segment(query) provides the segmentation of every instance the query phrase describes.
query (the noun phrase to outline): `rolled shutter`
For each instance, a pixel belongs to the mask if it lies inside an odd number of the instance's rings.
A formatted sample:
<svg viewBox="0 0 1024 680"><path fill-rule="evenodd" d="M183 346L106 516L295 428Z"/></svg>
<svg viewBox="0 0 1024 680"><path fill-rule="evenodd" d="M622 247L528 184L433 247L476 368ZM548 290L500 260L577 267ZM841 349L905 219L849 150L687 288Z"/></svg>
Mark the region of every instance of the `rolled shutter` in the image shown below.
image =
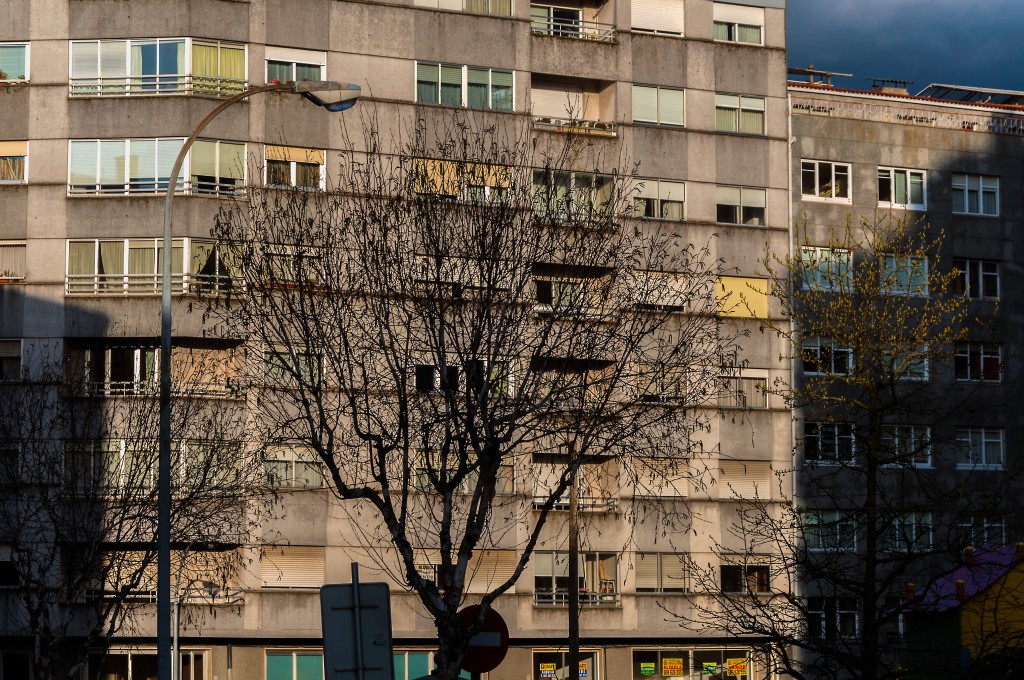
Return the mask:
<svg viewBox="0 0 1024 680"><path fill-rule="evenodd" d="M636 553L636 558L634 563L636 583L636 589L638 592L645 591L657 591L659 588L659 571L658 567L659 559L659 555L655 553Z"/></svg>
<svg viewBox="0 0 1024 680"><path fill-rule="evenodd" d="M191 157L190 162L190 171L192 175L212 176L216 176L217 163L216 162L217 146L216 142L203 140L199 140L194 143L189 153Z"/></svg>
<svg viewBox="0 0 1024 680"><path fill-rule="evenodd" d="M20 358L21 354L21 340L0 340L0 358ZM3 547L0 547L0 561L3 561L2 554Z"/></svg>
<svg viewBox="0 0 1024 680"><path fill-rule="evenodd" d="M512 577L517 563L517 555L515 551L509 550L484 550L475 552L470 562L467 576L469 580L468 591L472 593L485 593ZM514 588L509 592L514 592Z"/></svg>
<svg viewBox="0 0 1024 680"><path fill-rule="evenodd" d="M219 173L219 177L226 178L244 179L246 166L246 145L243 143L220 142Z"/></svg>
<svg viewBox="0 0 1024 680"><path fill-rule="evenodd" d="M287 161L305 163L314 163L322 165L325 163L325 152L321 150L293 147L267 145L265 148L265 160L272 160Z"/></svg>
<svg viewBox="0 0 1024 680"><path fill-rule="evenodd" d="M730 497L748 499L755 498L768 499L771 495L771 474L770 463L766 461L720 461L721 475L719 481L720 495L725 498Z"/></svg>
<svg viewBox="0 0 1024 680"><path fill-rule="evenodd" d="M739 187L727 186L716 186L716 205L723 205L740 206L740 197L741 191Z"/></svg>
<svg viewBox="0 0 1024 680"><path fill-rule="evenodd" d="M762 208L766 207L766 192L764 189L750 188L742 188L742 205L746 207L757 207Z"/></svg>
<svg viewBox="0 0 1024 680"><path fill-rule="evenodd" d="M0 144L0 156L27 156L28 143L27 141L2 141Z"/></svg>
<svg viewBox="0 0 1024 680"><path fill-rule="evenodd" d="M301 546L284 546L282 547L266 547L260 561L262 587L271 588L316 588L322 586L324 582L325 549L321 547Z"/></svg>
<svg viewBox="0 0 1024 680"><path fill-rule="evenodd" d="M98 64L99 44L96 42L73 42L71 45L71 78L76 79L82 79L87 78L92 79L98 77Z"/></svg>
<svg viewBox="0 0 1024 680"><path fill-rule="evenodd" d="M658 90L654 87L637 85L633 85L632 92L633 116L633 121L658 123Z"/></svg>
<svg viewBox="0 0 1024 680"><path fill-rule="evenodd" d="M685 91L681 90L665 88L660 88L658 95L658 119L661 124L678 125L685 125Z"/></svg>
<svg viewBox="0 0 1024 680"><path fill-rule="evenodd" d="M633 0L631 24L634 28L668 33L683 34L683 5L682 0Z"/></svg>
<svg viewBox="0 0 1024 680"><path fill-rule="evenodd" d="M713 9L713 20L717 22L733 23L762 26L764 25L764 8L731 4L719 2L715 2Z"/></svg>
<svg viewBox="0 0 1024 680"><path fill-rule="evenodd" d="M583 111L583 96L581 88L568 86L536 85L531 89L531 99L533 116L559 118L582 117Z"/></svg>

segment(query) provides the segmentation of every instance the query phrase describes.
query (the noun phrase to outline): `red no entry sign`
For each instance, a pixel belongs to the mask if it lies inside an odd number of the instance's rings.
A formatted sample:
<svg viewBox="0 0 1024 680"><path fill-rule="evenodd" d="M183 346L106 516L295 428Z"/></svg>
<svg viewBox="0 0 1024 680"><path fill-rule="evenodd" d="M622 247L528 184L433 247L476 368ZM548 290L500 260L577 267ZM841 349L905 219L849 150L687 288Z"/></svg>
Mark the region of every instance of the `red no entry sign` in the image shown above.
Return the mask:
<svg viewBox="0 0 1024 680"><path fill-rule="evenodd" d="M486 613L481 630L471 638L461 668L471 673L482 673L491 671L499 665L506 655L509 645L509 634L507 625L499 613L492 608ZM459 615L466 629L479 617L480 605L472 605L460 611Z"/></svg>

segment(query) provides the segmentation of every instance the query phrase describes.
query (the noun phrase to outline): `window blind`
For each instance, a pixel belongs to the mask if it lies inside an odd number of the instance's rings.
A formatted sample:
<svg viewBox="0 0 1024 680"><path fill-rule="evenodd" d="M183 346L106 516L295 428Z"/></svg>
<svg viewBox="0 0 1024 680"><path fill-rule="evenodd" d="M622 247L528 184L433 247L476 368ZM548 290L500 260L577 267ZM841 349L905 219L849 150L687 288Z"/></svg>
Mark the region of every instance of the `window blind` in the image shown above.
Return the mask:
<svg viewBox="0 0 1024 680"><path fill-rule="evenodd" d="M726 494L722 497L755 498L768 499L771 495L771 475L770 463L766 461L719 461L721 474L719 481L720 495Z"/></svg>
<svg viewBox="0 0 1024 680"><path fill-rule="evenodd" d="M647 86L633 85L632 91L633 109L633 121L658 123L658 92L657 88Z"/></svg>
<svg viewBox="0 0 1024 680"><path fill-rule="evenodd" d="M635 28L650 30L661 32L683 34L683 0L633 0L631 25Z"/></svg>
<svg viewBox="0 0 1024 680"><path fill-rule="evenodd" d="M719 2L715 2L713 9L713 20L719 22L733 23L764 26L764 8L731 4Z"/></svg>
<svg viewBox="0 0 1024 680"><path fill-rule="evenodd" d="M541 117L564 118L574 117L583 118L583 89L569 86L535 85L531 91L531 98L533 115Z"/></svg>
<svg viewBox="0 0 1024 680"><path fill-rule="evenodd" d="M266 547L260 561L260 575L262 587L275 588L319 588L324 582L325 549L321 547L307 546L283 546L281 547Z"/></svg>
<svg viewBox="0 0 1024 680"><path fill-rule="evenodd" d="M658 92L658 119L661 124L678 125L684 125L685 121L684 107L685 93L683 90L661 88Z"/></svg>

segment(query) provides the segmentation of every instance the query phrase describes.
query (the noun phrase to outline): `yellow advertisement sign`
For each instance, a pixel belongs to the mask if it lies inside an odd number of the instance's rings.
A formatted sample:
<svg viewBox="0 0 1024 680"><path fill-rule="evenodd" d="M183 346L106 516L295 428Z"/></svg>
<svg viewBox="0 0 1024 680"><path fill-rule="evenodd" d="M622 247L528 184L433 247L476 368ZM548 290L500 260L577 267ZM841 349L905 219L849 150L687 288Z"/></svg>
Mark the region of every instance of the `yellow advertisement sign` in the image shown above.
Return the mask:
<svg viewBox="0 0 1024 680"><path fill-rule="evenodd" d="M673 658L663 657L662 662L662 676L667 677L681 677L684 673L683 658Z"/></svg>
<svg viewBox="0 0 1024 680"><path fill-rule="evenodd" d="M578 673L580 678L584 678L588 677L588 662L584 661L580 661L579 666Z"/></svg>
<svg viewBox="0 0 1024 680"><path fill-rule="evenodd" d="M543 678L556 678L557 663L539 663L540 677Z"/></svg>
<svg viewBox="0 0 1024 680"><path fill-rule="evenodd" d="M726 663L727 674L730 676L747 676L747 666L748 662L747 658L727 658Z"/></svg>

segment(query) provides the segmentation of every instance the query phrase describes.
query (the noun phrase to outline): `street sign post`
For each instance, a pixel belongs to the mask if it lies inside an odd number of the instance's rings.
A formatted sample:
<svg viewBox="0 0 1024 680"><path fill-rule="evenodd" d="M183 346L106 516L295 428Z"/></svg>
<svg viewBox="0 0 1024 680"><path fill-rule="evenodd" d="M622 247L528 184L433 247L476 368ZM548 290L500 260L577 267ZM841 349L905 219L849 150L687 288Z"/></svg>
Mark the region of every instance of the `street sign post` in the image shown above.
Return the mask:
<svg viewBox="0 0 1024 680"><path fill-rule="evenodd" d="M394 669L392 655L392 635L388 584L384 583L358 583L358 564L352 563L352 583L324 585L320 591L325 680L394 680Z"/></svg>
<svg viewBox="0 0 1024 680"><path fill-rule="evenodd" d="M486 614L480 631L470 639L462 664L462 668L471 673L476 674L488 672L496 668L504 658L508 650L509 644L509 634L507 625L499 613L492 608ZM472 605L461 610L459 614L464 626L468 629L471 624L478 618L480 609L480 605Z"/></svg>

